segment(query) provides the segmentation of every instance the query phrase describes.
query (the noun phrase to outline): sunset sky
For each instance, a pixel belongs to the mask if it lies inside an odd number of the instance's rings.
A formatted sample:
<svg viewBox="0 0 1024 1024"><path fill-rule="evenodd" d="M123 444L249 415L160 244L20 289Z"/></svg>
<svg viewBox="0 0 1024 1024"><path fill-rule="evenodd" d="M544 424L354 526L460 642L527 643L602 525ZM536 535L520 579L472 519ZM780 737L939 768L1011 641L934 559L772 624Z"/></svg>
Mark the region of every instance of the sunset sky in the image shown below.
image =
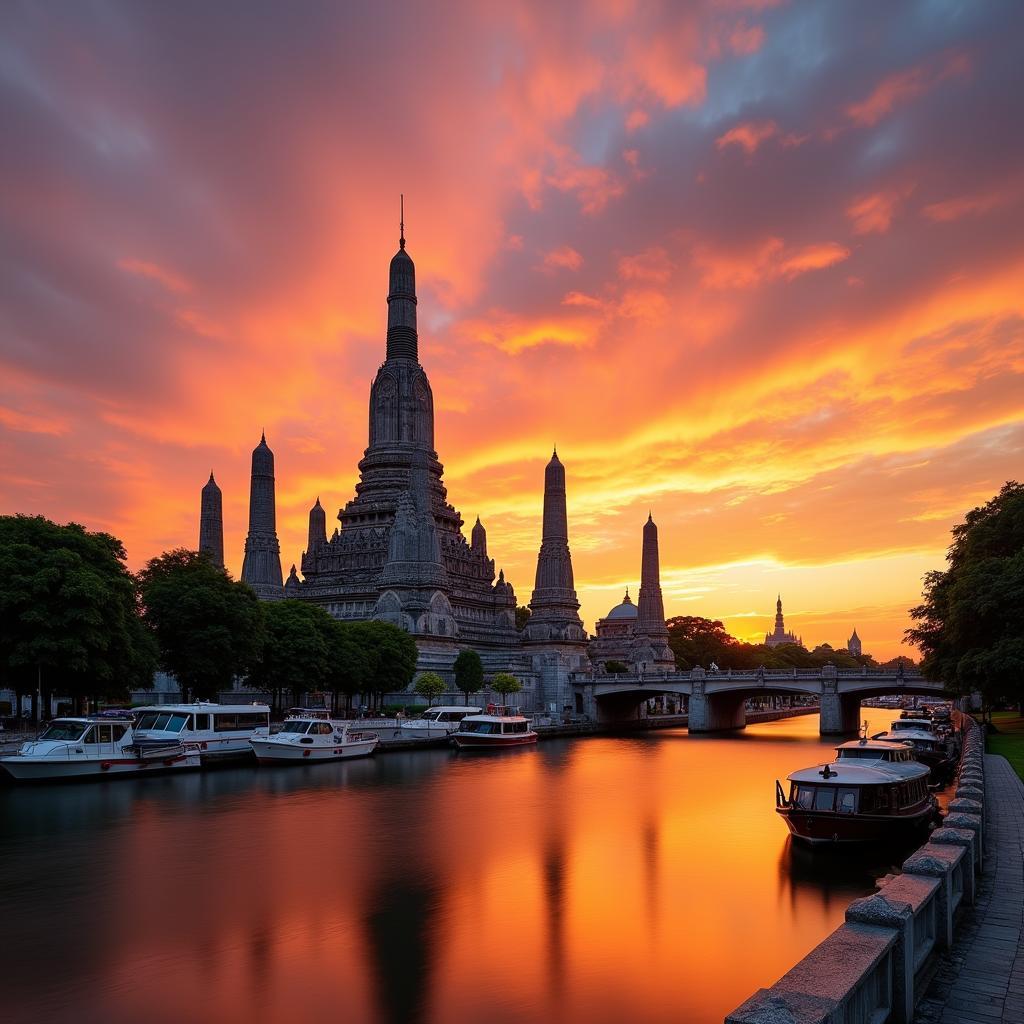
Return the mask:
<svg viewBox="0 0 1024 1024"><path fill-rule="evenodd" d="M554 442L567 469L571 551L587 629L639 581L641 528L650 508L659 526L666 613L715 616L745 640L764 636L781 590L790 627L809 643L845 644L853 626L876 657L896 655L925 571L942 567L950 527L1009 478L1024 477L1024 4L978 0L897 2L456 3L77 2L4 3L0 22L0 512L38 513L120 535L133 568L168 547L197 546L199 493L212 467L224 493L227 568L239 572L246 524L250 454L264 427L277 462L278 525L285 573L304 547L307 511L318 495L331 517L351 497L367 435L368 387L384 354L388 262L397 246L399 192L405 192L408 247L417 265L421 359L434 386L437 444L450 497L469 525L481 514L492 553L526 603L539 547L543 468Z"/></svg>

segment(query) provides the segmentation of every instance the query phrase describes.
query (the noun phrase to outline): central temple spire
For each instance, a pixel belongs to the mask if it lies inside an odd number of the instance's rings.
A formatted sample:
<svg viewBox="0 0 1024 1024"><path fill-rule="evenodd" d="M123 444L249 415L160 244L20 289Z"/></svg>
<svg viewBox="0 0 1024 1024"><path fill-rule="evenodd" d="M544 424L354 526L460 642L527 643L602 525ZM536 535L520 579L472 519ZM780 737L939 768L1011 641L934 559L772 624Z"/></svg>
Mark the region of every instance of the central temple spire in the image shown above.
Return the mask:
<svg viewBox="0 0 1024 1024"><path fill-rule="evenodd" d="M417 302L415 290L415 266L405 247L404 224L404 194L401 209L399 250L391 260L389 274L387 349L387 360L398 359L418 360L418 344L416 310Z"/></svg>

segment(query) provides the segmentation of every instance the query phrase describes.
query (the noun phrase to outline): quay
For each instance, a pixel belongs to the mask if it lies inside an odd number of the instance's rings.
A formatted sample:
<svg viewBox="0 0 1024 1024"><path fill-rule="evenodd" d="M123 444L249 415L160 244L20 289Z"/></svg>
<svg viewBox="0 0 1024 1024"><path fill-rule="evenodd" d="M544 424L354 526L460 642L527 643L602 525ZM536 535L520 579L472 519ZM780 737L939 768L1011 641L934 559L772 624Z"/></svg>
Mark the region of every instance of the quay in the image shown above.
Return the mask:
<svg viewBox="0 0 1024 1024"><path fill-rule="evenodd" d="M1024 785L1002 756L984 754L981 728L965 715L963 750L953 799L943 824L904 863L900 874L883 879L876 894L852 902L846 911L846 921L770 988L758 991L725 1019L727 1024L1020 1024L1024 1018Z"/></svg>
<svg viewBox="0 0 1024 1024"><path fill-rule="evenodd" d="M974 906L965 911L960 935L954 947L941 957L933 980L914 1017L915 1024L1020 1024L1024 1019L1024 807L1024 785L1003 756L984 755L987 840L985 865Z"/></svg>

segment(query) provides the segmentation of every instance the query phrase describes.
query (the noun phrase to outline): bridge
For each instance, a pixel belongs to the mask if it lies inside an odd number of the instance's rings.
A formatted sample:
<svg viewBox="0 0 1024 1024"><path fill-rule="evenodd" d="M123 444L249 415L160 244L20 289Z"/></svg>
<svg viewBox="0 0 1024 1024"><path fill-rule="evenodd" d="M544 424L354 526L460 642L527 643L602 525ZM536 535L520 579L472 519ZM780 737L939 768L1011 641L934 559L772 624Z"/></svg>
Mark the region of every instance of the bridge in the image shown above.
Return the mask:
<svg viewBox="0 0 1024 1024"><path fill-rule="evenodd" d="M651 697L669 694L688 698L690 732L695 733L741 729L745 727L745 702L749 697L785 695L815 697L820 703L820 734L841 735L856 733L860 723L860 701L885 695L908 695L945 696L942 684L925 679L916 671L872 669L840 670L833 665L819 669L764 670L707 672L699 667L688 672L612 675L575 673L570 678L578 711L606 724L635 718L641 702Z"/></svg>

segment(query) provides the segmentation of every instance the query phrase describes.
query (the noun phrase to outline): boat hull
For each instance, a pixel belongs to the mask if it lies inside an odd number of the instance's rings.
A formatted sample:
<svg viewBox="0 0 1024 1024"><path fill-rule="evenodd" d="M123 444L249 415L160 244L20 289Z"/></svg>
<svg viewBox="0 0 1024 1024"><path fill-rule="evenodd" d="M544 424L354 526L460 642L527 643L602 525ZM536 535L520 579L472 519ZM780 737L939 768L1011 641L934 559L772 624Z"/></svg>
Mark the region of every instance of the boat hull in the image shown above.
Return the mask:
<svg viewBox="0 0 1024 1024"><path fill-rule="evenodd" d="M534 732L522 734L453 734L452 739L458 749L478 751L497 750L537 744L538 734Z"/></svg>
<svg viewBox="0 0 1024 1024"><path fill-rule="evenodd" d="M935 817L935 806L929 802L909 814L893 815L858 815L810 811L789 807L776 808L777 813L782 816L795 839L814 845L899 842L924 832Z"/></svg>
<svg viewBox="0 0 1024 1024"><path fill-rule="evenodd" d="M251 740L252 751L260 764L304 764L340 760L371 755L378 743L378 739L374 734L373 738L321 746L304 746L296 744L286 744L265 740Z"/></svg>
<svg viewBox="0 0 1024 1024"><path fill-rule="evenodd" d="M122 758L118 757L70 759L64 758L35 758L16 755L0 759L0 764L16 782L53 782L94 779L129 778L200 767L200 760L197 754L183 753L159 759Z"/></svg>

